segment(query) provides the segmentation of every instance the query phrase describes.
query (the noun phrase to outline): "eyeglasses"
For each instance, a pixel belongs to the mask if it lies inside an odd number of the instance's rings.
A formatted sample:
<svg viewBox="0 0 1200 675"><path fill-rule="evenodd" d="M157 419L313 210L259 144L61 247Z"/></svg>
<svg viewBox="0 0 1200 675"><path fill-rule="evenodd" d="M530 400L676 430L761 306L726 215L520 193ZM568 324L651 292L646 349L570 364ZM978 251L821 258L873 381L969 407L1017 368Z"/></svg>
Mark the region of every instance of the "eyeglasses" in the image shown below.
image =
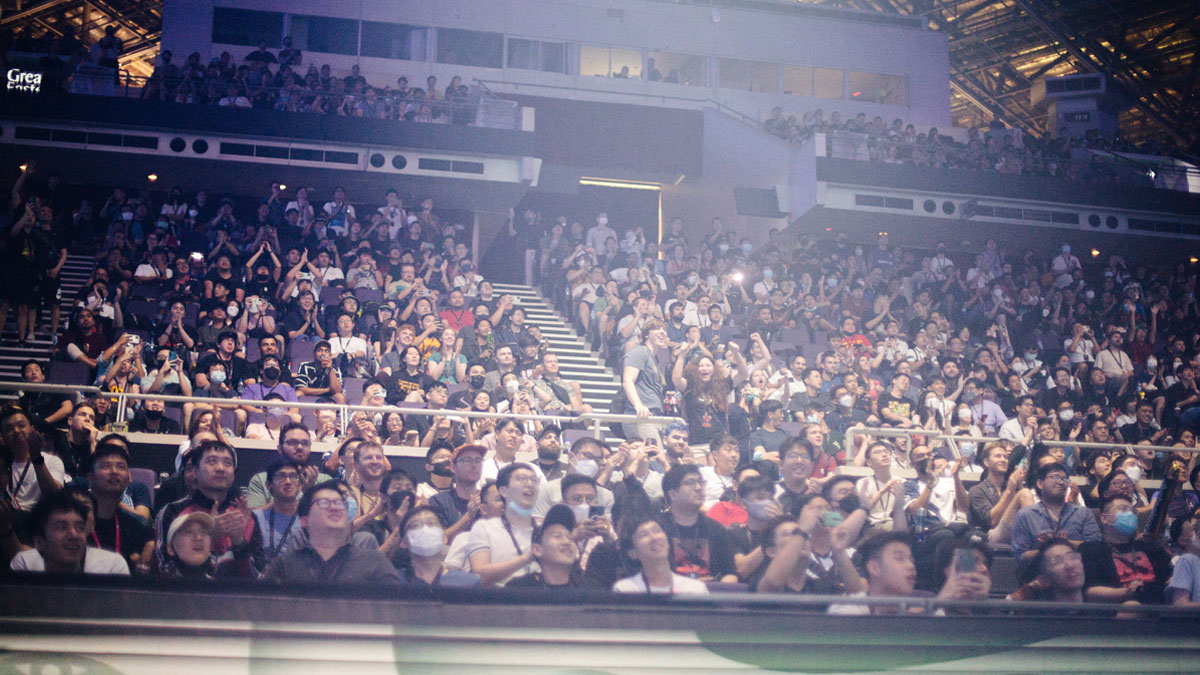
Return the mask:
<svg viewBox="0 0 1200 675"><path fill-rule="evenodd" d="M306 439L288 439L283 441L284 445L292 447L311 447L312 444L310 440Z"/></svg>
<svg viewBox="0 0 1200 675"><path fill-rule="evenodd" d="M809 456L797 453L790 453L784 456L784 461L790 461L794 462L811 464L812 460Z"/></svg>
<svg viewBox="0 0 1200 675"><path fill-rule="evenodd" d="M533 484L538 482L539 478L535 475L531 476L527 475L520 475L518 476L512 476L508 479L510 483L521 484Z"/></svg>
<svg viewBox="0 0 1200 675"><path fill-rule="evenodd" d="M464 457L456 460L457 464L474 466L475 465L481 465L484 463L484 459L479 457Z"/></svg>
<svg viewBox="0 0 1200 675"><path fill-rule="evenodd" d="M348 511L348 503L343 499L317 498L312 501L313 506L326 511Z"/></svg>
<svg viewBox="0 0 1200 675"><path fill-rule="evenodd" d="M1062 483L1066 483L1070 482L1069 477L1064 474L1058 473L1045 476L1043 479L1046 482Z"/></svg>
<svg viewBox="0 0 1200 675"><path fill-rule="evenodd" d="M681 487L693 488L694 487L705 488L706 482L702 479L690 479L681 482Z"/></svg>
<svg viewBox="0 0 1200 675"><path fill-rule="evenodd" d="M1047 566L1051 568L1056 568L1068 563L1080 561L1082 556L1078 551L1072 551L1046 560Z"/></svg>
<svg viewBox="0 0 1200 675"><path fill-rule="evenodd" d="M284 473L280 472L275 474L272 480L285 481L289 481L300 482L301 479L298 473L292 472Z"/></svg>

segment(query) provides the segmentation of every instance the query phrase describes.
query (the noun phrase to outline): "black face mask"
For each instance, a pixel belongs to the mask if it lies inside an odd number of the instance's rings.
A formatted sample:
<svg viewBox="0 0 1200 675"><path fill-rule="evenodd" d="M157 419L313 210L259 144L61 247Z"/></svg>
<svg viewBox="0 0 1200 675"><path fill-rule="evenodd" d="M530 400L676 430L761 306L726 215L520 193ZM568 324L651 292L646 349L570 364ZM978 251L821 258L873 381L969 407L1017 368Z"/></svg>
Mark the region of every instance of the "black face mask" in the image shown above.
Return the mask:
<svg viewBox="0 0 1200 675"><path fill-rule="evenodd" d="M932 459L933 458L928 458L919 461L913 466L919 474L925 474L928 472Z"/></svg>
<svg viewBox="0 0 1200 675"><path fill-rule="evenodd" d="M449 461L435 462L431 466L431 474L441 477L452 477L453 473L451 469L451 465Z"/></svg>
<svg viewBox="0 0 1200 675"><path fill-rule="evenodd" d="M475 375L470 377L470 386L472 389L479 390L484 387L485 377L482 375Z"/></svg>
<svg viewBox="0 0 1200 675"><path fill-rule="evenodd" d="M281 372L280 368L276 367L268 367L263 370L263 375L265 379L274 381L278 379Z"/></svg>
<svg viewBox="0 0 1200 675"><path fill-rule="evenodd" d="M264 282L268 281L269 277L270 276L263 274L261 274L257 276L257 280L260 282Z"/></svg>
<svg viewBox="0 0 1200 675"><path fill-rule="evenodd" d="M847 494L839 503L839 510L846 514L851 514L861 506L861 499L855 494Z"/></svg>
<svg viewBox="0 0 1200 675"><path fill-rule="evenodd" d="M154 421L162 419L164 412L157 410L145 410L144 413L145 417L149 420Z"/></svg>

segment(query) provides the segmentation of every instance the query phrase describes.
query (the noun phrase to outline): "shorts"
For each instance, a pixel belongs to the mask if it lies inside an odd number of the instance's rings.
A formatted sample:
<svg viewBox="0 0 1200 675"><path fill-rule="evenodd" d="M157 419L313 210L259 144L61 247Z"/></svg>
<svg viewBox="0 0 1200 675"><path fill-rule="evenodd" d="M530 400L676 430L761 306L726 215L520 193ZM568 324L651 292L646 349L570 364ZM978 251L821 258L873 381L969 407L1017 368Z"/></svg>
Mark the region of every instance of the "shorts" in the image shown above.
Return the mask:
<svg viewBox="0 0 1200 675"><path fill-rule="evenodd" d="M39 305L56 304L61 301L61 280L57 278L42 277L39 281L35 300Z"/></svg>

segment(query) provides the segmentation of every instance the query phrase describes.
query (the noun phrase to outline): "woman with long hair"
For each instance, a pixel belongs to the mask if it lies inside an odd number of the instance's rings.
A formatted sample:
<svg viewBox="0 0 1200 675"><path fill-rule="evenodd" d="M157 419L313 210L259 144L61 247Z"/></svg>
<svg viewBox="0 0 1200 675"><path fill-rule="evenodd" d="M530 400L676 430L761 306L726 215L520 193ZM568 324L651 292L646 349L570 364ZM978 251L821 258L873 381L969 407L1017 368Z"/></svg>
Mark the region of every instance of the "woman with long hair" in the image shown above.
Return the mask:
<svg viewBox="0 0 1200 675"><path fill-rule="evenodd" d="M710 355L705 354L685 365L683 356L677 359L672 374L672 380L679 391L683 392L683 416L687 420L689 429L689 444L707 444L719 434L729 433L729 395L733 385L733 379L725 368L717 364Z"/></svg>

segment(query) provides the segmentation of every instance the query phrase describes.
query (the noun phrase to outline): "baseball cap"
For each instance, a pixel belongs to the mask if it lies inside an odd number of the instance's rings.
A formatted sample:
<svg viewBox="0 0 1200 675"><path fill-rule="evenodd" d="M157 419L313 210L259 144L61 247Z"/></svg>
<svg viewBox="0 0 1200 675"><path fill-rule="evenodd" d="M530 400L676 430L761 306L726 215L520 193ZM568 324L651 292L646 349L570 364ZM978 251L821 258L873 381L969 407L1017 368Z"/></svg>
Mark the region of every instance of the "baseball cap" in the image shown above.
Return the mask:
<svg viewBox="0 0 1200 675"><path fill-rule="evenodd" d="M214 525L214 519L208 514L201 511L195 511L177 517L173 520L168 530L166 541L169 544L180 530L187 524L194 521L200 522L211 532Z"/></svg>
<svg viewBox="0 0 1200 675"><path fill-rule="evenodd" d="M487 450L484 446L476 444L465 444L457 447L454 451L452 457L452 461L456 461L463 453L473 452L479 454L480 457L486 456Z"/></svg>

